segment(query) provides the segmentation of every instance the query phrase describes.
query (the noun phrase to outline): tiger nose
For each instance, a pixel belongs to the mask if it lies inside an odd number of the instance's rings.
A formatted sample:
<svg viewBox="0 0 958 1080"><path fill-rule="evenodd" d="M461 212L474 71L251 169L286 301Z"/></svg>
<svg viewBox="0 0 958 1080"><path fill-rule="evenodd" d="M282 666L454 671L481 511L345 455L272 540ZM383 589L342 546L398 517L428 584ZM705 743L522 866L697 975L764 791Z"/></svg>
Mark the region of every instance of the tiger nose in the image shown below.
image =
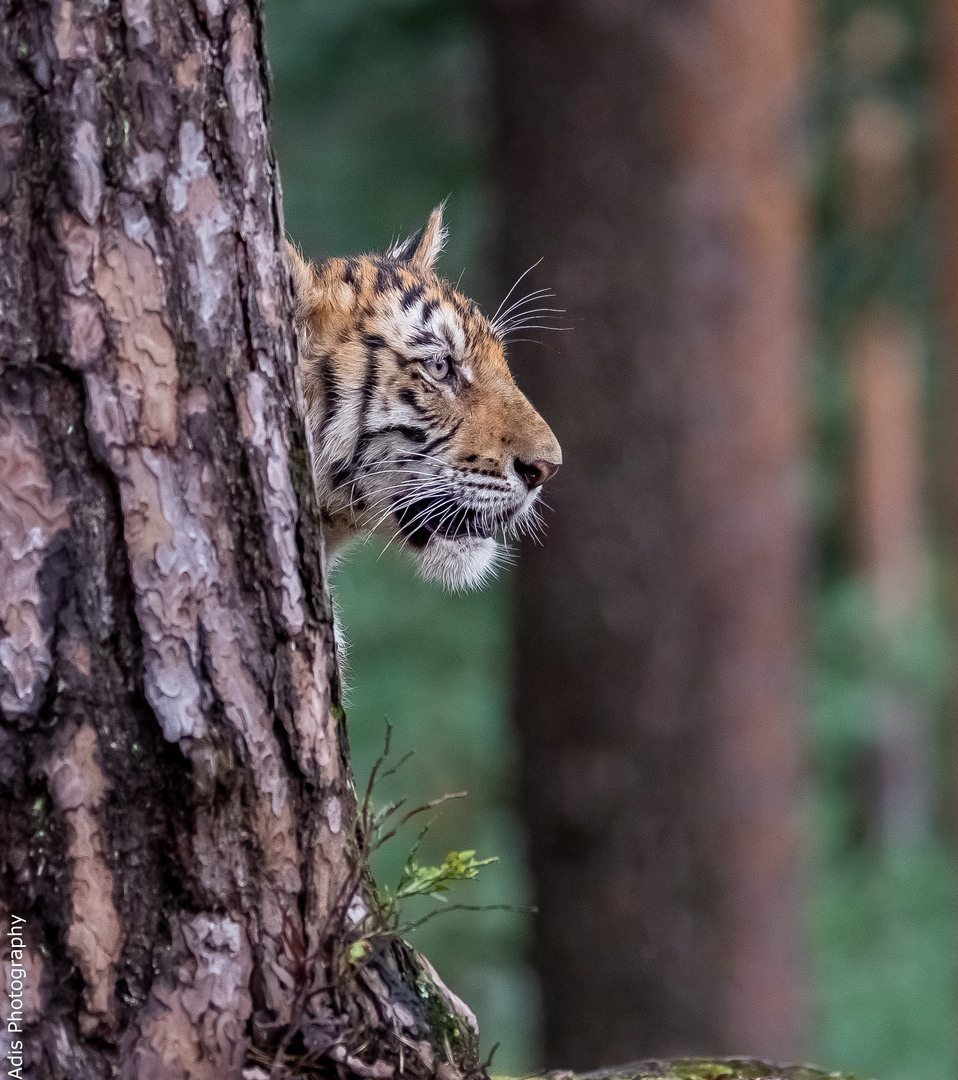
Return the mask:
<svg viewBox="0 0 958 1080"><path fill-rule="evenodd" d="M515 458L513 463L516 472L530 491L544 484L557 470L558 464L541 459L530 462L526 462L519 458Z"/></svg>

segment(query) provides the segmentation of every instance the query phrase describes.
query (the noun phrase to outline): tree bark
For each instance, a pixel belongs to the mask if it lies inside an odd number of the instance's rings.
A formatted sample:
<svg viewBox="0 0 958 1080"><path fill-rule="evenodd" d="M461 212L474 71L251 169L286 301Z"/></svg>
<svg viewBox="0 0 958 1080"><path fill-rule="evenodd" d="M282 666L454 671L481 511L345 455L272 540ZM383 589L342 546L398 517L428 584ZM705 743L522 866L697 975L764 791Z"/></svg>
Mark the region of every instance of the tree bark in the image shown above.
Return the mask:
<svg viewBox="0 0 958 1080"><path fill-rule="evenodd" d="M725 1051L792 1057L802 1044L803 1018L799 928L801 754L798 705L802 516L804 224L800 156L806 5L799 0L773 0L758 13L749 0L714 0L621 4L598 0L496 0L491 11L498 56L506 260L511 278L542 257L527 282L554 287L574 329L543 349L517 348L518 376L562 442L565 463L546 498L553 507L546 544L525 551L519 569L517 696L530 846L538 906L536 957L544 988L546 1062L577 1068L644 1055Z"/></svg>
<svg viewBox="0 0 958 1080"><path fill-rule="evenodd" d="M36 0L0 0L0 600L0 926L6 945L2 1056L21 1076L190 1080L238 1077L245 1063L283 1057L384 1080L398 1070L448 1078L475 1068L475 1035L467 1012L382 920L363 862L369 843L350 778L293 335L277 180L268 140L261 30L257 0Z"/></svg>

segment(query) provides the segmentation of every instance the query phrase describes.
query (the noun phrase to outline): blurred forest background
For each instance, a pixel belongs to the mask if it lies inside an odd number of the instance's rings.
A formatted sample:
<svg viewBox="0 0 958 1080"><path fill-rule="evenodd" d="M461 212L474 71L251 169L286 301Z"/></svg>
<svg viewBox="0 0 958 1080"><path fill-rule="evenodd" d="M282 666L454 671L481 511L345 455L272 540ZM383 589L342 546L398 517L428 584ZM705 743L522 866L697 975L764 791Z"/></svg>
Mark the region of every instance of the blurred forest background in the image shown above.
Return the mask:
<svg viewBox="0 0 958 1080"><path fill-rule="evenodd" d="M938 1080L958 1076L958 914L954 869L958 814L958 731L953 690L954 491L958 469L950 408L949 290L948 161L941 148L942 112L954 90L939 55L950 2L824 0L806 5L804 35L795 36L804 105L795 127L804 154L794 181L804 207L796 240L807 269L798 416L806 432L805 513L797 571L805 597L794 617L803 658L800 729L786 758L801 746L800 855L793 869L799 959L786 974L796 985L791 1022L802 1057L887 1080ZM288 232L313 257L378 249L422 224L432 207L447 197L450 239L441 270L486 309L494 311L536 235L510 249L511 212L501 186L517 182L502 163L502 68L517 61L507 25L511 3L490 14L463 0L265 0L267 43L274 81L273 120ZM362 783L383 747L386 717L394 726L394 760L411 750L411 760L376 787L378 803L407 796L411 805L466 788L469 798L446 805L423 844L420 859L438 861L452 848L500 858L453 898L469 904L529 907L540 832L525 826L515 707L518 656L533 664L535 651L516 646L516 620L537 580L534 568L519 587L514 566L480 594L453 597L417 580L405 558L373 541L359 548L333 577L348 648L347 707L354 766ZM478 1015L485 1048L500 1043L492 1071L515 1075L551 1060L560 1045L533 961L548 980L549 964L528 912L451 912L416 930L416 943ZM595 333L559 275L551 280L576 329L518 357L517 376L551 423L549 386L569 375L561 360ZM415 830L392 840L377 854L376 877L394 882L415 839ZM550 283L549 230L543 228L540 254L548 255L534 284ZM656 72L648 63L636 68L637 95ZM562 536L562 495L549 528ZM612 923L602 931L629 957ZM657 207L642 205L636 215L654 223ZM765 0L751 2L756 20L766 17ZM656 181L644 159L639 182Z"/></svg>

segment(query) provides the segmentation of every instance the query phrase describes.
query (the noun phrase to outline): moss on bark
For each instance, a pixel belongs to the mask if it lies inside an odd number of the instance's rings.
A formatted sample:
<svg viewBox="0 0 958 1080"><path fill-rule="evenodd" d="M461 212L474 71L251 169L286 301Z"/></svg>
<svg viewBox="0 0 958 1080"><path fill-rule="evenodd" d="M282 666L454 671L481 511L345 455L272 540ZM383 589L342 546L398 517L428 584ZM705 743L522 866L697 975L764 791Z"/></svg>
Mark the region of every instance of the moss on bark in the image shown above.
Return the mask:
<svg viewBox="0 0 958 1080"><path fill-rule="evenodd" d="M728 1058L687 1058L671 1060L648 1060L582 1074L563 1071L555 1071L542 1075L549 1080L867 1080L835 1071L826 1071L804 1064L776 1065L754 1059Z"/></svg>

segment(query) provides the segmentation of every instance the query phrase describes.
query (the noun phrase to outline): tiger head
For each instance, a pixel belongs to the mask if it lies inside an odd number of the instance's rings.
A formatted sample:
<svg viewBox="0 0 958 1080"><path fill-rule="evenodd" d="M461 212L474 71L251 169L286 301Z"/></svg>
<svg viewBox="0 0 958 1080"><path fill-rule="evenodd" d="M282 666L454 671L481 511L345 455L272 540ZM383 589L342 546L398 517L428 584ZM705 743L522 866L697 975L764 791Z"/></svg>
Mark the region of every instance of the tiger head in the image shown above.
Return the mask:
<svg viewBox="0 0 958 1080"><path fill-rule="evenodd" d="M479 585L494 567L499 549L496 537L533 529L540 488L561 464L561 450L551 430L514 383L504 356L502 327L485 318L476 305L435 274L433 267L445 239L441 208L432 212L425 229L381 255L329 260L316 268L288 249L294 284L303 384L312 436L314 477L324 519L328 550L334 554L355 533L375 531L414 551L422 575L456 589Z"/></svg>

